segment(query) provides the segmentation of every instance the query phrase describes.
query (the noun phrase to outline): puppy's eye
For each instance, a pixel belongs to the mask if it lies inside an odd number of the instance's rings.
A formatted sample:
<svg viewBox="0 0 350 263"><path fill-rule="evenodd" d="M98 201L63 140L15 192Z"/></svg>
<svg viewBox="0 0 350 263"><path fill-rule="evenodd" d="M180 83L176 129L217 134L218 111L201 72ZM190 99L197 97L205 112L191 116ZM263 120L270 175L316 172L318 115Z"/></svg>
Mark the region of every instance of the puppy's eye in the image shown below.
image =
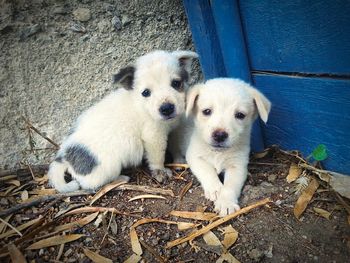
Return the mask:
<svg viewBox="0 0 350 263"><path fill-rule="evenodd" d="M240 112L236 112L235 114L235 118L238 119L243 120L246 116L244 113Z"/></svg>
<svg viewBox="0 0 350 263"><path fill-rule="evenodd" d="M179 80L172 80L171 85L174 89L179 90L182 88L182 82Z"/></svg>
<svg viewBox="0 0 350 263"><path fill-rule="evenodd" d="M212 111L211 109L205 109L202 111L203 115L207 116L211 115Z"/></svg>
<svg viewBox="0 0 350 263"><path fill-rule="evenodd" d="M151 91L148 89L144 89L146 90L143 90L142 94L141 92L142 96L147 97L149 97L151 95Z"/></svg>

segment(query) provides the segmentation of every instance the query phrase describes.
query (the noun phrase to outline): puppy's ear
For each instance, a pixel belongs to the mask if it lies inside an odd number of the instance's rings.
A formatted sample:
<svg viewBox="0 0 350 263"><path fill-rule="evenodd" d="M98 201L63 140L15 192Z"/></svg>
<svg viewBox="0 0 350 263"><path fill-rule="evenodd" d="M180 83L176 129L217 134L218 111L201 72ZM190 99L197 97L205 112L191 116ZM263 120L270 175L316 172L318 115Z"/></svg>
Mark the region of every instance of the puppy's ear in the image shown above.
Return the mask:
<svg viewBox="0 0 350 263"><path fill-rule="evenodd" d="M198 54L192 51L175 51L171 53L178 59L179 63L179 65L189 73L191 69L192 60L198 58Z"/></svg>
<svg viewBox="0 0 350 263"><path fill-rule="evenodd" d="M124 88L128 90L132 89L133 85L134 76L135 68L132 66L127 66L129 67L122 68L118 73L113 75L112 78L113 85L114 84L119 84Z"/></svg>
<svg viewBox="0 0 350 263"><path fill-rule="evenodd" d="M260 117L264 122L265 123L267 122L269 113L270 113L271 107L271 103L261 92L254 88L250 87L249 90L249 91L254 99L258 112Z"/></svg>
<svg viewBox="0 0 350 263"><path fill-rule="evenodd" d="M195 107L196 102L199 96L200 88L200 86L202 85L198 84L194 86L189 90L189 91L186 97L186 117L190 117L189 116L194 109Z"/></svg>

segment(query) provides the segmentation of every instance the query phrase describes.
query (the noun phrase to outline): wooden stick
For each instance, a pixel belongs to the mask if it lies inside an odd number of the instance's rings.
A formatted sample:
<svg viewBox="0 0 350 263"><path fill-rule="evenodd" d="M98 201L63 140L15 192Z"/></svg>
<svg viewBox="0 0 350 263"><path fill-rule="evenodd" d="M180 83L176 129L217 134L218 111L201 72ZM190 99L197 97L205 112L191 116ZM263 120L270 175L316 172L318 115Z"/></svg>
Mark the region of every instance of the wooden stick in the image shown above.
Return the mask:
<svg viewBox="0 0 350 263"><path fill-rule="evenodd" d="M204 227L199 230L192 233L186 237L181 238L171 241L167 243L166 248L171 248L178 245L193 239L206 233L212 229L238 216L246 213L253 209L264 205L268 203L272 202L270 198L266 198L246 207L243 208L218 220Z"/></svg>
<svg viewBox="0 0 350 263"><path fill-rule="evenodd" d="M31 124L29 120L28 120L23 116L22 116L29 129L33 130L34 131L43 138L49 142L53 145L54 145L56 149L59 149L59 145L56 143L51 139L46 136L42 133L35 127Z"/></svg>
<svg viewBox="0 0 350 263"><path fill-rule="evenodd" d="M1 222L9 227L19 235L19 236L23 236L22 233L13 226L4 220L0 218L0 220Z"/></svg>
<svg viewBox="0 0 350 263"><path fill-rule="evenodd" d="M156 252L154 248L149 245L144 241L143 241L140 239L139 241L143 247L147 250L155 257L156 261L161 262L159 263L163 263L167 262L167 259L163 257Z"/></svg>
<svg viewBox="0 0 350 263"><path fill-rule="evenodd" d="M23 209L26 208L39 204L43 202L51 201L57 199L68 197L80 196L92 194L95 192L87 191L75 191L77 192L63 193L59 194L49 195L42 196L38 198L28 202L21 203L15 206L5 210L0 211L0 216L6 216L13 213Z"/></svg>
<svg viewBox="0 0 350 263"><path fill-rule="evenodd" d="M117 189L111 190L113 191L124 190L128 190L144 192L152 194L158 193L157 194L167 195L173 197L175 196L173 191L169 189L153 188L153 187L137 185L126 184L122 184L124 185L120 185Z"/></svg>

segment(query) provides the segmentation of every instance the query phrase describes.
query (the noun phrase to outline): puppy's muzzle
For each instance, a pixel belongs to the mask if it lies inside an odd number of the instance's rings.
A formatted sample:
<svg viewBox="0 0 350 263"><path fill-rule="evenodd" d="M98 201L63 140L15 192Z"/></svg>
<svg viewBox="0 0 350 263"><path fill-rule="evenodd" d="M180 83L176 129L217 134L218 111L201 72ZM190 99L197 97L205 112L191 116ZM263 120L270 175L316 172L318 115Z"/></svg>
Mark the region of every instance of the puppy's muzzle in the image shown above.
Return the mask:
<svg viewBox="0 0 350 263"><path fill-rule="evenodd" d="M175 105L171 103L164 103L160 106L159 110L160 114L166 119L170 119L175 117Z"/></svg>
<svg viewBox="0 0 350 263"><path fill-rule="evenodd" d="M228 133L226 131L220 130L216 130L212 133L212 137L215 142L219 144L225 142L228 137Z"/></svg>

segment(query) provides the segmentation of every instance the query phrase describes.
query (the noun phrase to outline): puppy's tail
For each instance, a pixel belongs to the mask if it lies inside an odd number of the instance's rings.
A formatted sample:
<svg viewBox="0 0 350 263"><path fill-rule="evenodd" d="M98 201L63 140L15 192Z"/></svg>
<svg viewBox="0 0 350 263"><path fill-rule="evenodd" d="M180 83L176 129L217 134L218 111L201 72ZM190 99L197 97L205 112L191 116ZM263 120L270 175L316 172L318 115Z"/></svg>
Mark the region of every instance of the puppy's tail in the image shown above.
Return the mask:
<svg viewBox="0 0 350 263"><path fill-rule="evenodd" d="M80 186L78 182L79 181L74 180L74 178L68 178L71 179L67 182L64 175L68 175L67 173L69 165L67 162L61 160L59 161L54 160L51 164L48 172L49 184L57 190L57 191L62 192L70 192L79 190Z"/></svg>

